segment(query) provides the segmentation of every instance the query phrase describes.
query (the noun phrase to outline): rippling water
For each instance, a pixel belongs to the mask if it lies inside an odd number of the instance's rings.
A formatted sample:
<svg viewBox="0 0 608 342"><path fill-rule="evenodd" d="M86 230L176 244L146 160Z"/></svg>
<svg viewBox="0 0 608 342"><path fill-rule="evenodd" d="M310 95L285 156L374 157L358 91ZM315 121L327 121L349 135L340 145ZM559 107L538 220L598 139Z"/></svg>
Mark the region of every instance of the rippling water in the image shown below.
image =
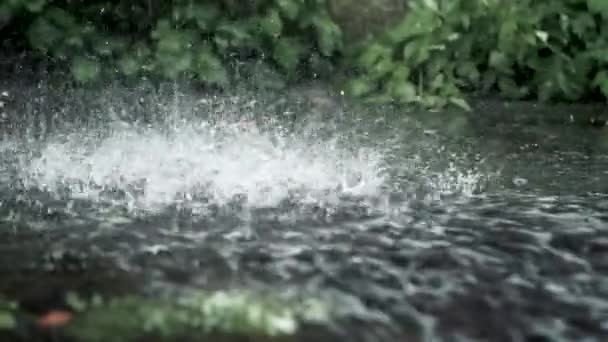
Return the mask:
<svg viewBox="0 0 608 342"><path fill-rule="evenodd" d="M341 309L348 322L339 333L352 340L465 341L599 341L608 336L608 160L601 133L560 125L524 123L496 118L475 120L454 114L438 124L423 116L387 110L368 113L315 93L286 97L243 93L238 96L203 96L185 92L128 91L114 88L100 94L74 91L61 99L50 90L28 87L30 101L12 107L0 141L0 254L0 271L10 276L3 288L10 292L25 284L18 277L25 272L95 272L99 260L107 260L116 268L146 280L136 287L141 293L183 288L256 287L336 295L347 303Z"/></svg>

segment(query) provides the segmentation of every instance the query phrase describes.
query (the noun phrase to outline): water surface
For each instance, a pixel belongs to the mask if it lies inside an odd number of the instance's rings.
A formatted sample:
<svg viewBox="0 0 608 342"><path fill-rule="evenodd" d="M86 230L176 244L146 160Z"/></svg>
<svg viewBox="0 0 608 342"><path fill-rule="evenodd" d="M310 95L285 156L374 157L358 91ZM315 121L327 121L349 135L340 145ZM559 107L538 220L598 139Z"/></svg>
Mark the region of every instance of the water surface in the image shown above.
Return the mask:
<svg viewBox="0 0 608 342"><path fill-rule="evenodd" d="M608 133L569 123L572 108L481 104L475 113L421 113L385 108L361 108L328 96L316 88L299 89L283 95L241 91L233 95L210 95L169 85L162 89L110 87L104 91L57 89L41 86L16 85L8 91L18 97L6 108L0 135L0 271L5 279L0 290L35 305L42 292L69 288L110 293L168 294L195 288L256 288L326 295L337 299L344 320L334 339L381 341L401 339L416 341L600 341L608 337ZM44 291L35 279L46 279Z"/></svg>

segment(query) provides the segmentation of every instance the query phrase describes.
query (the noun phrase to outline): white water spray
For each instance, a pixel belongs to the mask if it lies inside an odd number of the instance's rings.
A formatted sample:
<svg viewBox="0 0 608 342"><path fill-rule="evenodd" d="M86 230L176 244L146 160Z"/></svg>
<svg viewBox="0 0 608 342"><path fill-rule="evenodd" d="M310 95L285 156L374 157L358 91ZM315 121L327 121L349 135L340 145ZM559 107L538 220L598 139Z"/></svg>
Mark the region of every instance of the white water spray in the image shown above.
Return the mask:
<svg viewBox="0 0 608 342"><path fill-rule="evenodd" d="M430 197L440 200L442 195L453 192L469 197L482 179L477 172L464 174L452 166L443 173L432 173L419 169L407 171L414 165L401 165L408 160L394 155L396 144L403 144L407 137L385 142L374 142L372 146L354 142L347 132L340 132L338 125L322 126L318 118L311 118L305 126L291 132L274 122L259 129L250 124L237 124L244 116L251 120L254 100L212 97L198 101L186 97L187 106L180 105L180 99L175 97L164 107L163 112L154 115L164 118L161 123L127 123L129 114L120 106L106 105L113 124L90 126L81 130L57 130L47 138L25 148L28 152L20 157L16 166L18 181L27 189L42 190L71 207L74 200L127 210L132 213L155 214L172 207L187 209L192 213L205 216L211 208L224 208L236 204L245 209L279 208L285 203L292 206L318 206L334 210L354 199L387 214L390 210L389 193L396 190L390 168L423 175L413 180L431 191ZM337 126L335 131L325 132L322 139L314 132L331 126ZM193 103L204 107L194 110Z"/></svg>
<svg viewBox="0 0 608 342"><path fill-rule="evenodd" d="M338 146L336 141L319 141L312 143L277 132L242 131L231 125L213 126L205 121L183 123L168 130L148 128L140 131L130 128L108 134L75 134L59 137L48 143L42 150L39 157L32 160L22 171L22 178L28 186L55 192L67 189L72 197L96 201L116 201L115 193L121 193L122 204L136 210L157 211L177 203L193 207L209 204L223 206L239 198L252 208L276 207L283 201L331 203L336 204L341 196L372 197L381 195L385 180L381 154L369 149L360 148L352 152Z"/></svg>

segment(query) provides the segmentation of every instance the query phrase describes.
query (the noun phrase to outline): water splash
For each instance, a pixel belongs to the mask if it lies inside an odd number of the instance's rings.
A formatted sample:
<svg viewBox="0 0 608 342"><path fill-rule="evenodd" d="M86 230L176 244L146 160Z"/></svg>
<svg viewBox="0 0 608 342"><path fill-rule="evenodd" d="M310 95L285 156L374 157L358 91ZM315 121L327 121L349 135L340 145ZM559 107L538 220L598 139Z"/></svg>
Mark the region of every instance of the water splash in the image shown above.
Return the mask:
<svg viewBox="0 0 608 342"><path fill-rule="evenodd" d="M260 132L253 130L243 131L233 124L213 125L203 121L189 121L167 129L149 128L137 129L132 127L106 132L99 131L59 136L49 142L40 152L40 156L31 160L21 172L21 177L28 188L37 188L56 193L68 192L71 198L124 205L131 209L155 212L172 205L182 205L201 208L210 205L225 206L237 201L250 208L276 207L286 200L302 203L310 202L336 204L342 196L373 197L381 195L385 180L381 154L370 149L360 148L353 152L341 147L336 140L309 142L279 131Z"/></svg>
<svg viewBox="0 0 608 342"><path fill-rule="evenodd" d="M310 215L310 209L319 207L332 213L369 208L384 215L396 207L408 206L405 193L423 187L426 199L439 200L445 195L470 196L480 189L485 177L478 170L465 171L459 166L429 168L437 154L414 162L412 157L420 152L434 151L438 143L423 134L421 125L407 123L408 132L401 126L382 126L382 121L367 120L365 114L345 113L313 113L254 95L200 97L180 92L175 87L170 94L149 94L118 91L111 89L94 100L95 108L85 119L78 111L85 109L67 102L59 114L53 114L53 127L45 130L42 139L27 139L16 150L16 133L3 148L14 162L4 171L0 171L9 183L20 184L26 191L43 192L53 198L60 211L82 216L79 207L74 209L74 201L86 202L88 208L103 216L143 214L157 214L167 209L178 208L199 216L208 216L218 208L226 208L229 216L240 210L273 209L279 212L296 210L299 216ZM283 117L293 117L294 110L298 112L296 124L285 121ZM258 126L237 124L241 120L258 121ZM378 136L368 133L378 131L380 125L383 132ZM399 203L388 203L396 197Z"/></svg>
<svg viewBox="0 0 608 342"><path fill-rule="evenodd" d="M452 161L448 167L443 171L430 174L427 181L429 186L432 190L430 195L435 199L439 199L443 196L451 196L458 195L466 197L470 197L482 192L483 186L487 179L490 175L482 173L474 168L464 169L457 167Z"/></svg>

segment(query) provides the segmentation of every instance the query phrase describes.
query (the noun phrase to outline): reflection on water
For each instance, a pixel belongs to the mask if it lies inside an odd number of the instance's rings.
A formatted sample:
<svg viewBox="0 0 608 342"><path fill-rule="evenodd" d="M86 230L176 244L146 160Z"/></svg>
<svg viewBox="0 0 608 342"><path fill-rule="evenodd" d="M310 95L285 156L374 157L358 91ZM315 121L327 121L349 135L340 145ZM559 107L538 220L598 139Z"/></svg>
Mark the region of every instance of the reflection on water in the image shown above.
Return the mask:
<svg viewBox="0 0 608 342"><path fill-rule="evenodd" d="M0 252L6 255L0 266L5 271L22 267L6 260L20 259L24 268L43 269L51 261L65 267L85 270L96 257L110 258L117 267L146 278L143 292L192 287L269 287L277 290L332 293L341 298L343 315L369 324L339 332L349 337L376 341L399 338L414 340L565 340L598 339L608 333L608 263L608 195L600 190L608 161L602 152L591 156L577 145L551 142L531 152L546 134L523 134L519 140L509 138L510 129L478 121L456 120L459 134L449 135L427 121L389 110L372 114L336 105L318 109L299 99L246 94L238 97L197 97L187 94L127 93L122 90L95 97L83 93L55 107L49 105L53 94L45 93L12 114L25 118L4 130L0 144L0 192ZM73 99L87 98L91 108ZM550 164L558 158L560 167Z"/></svg>

